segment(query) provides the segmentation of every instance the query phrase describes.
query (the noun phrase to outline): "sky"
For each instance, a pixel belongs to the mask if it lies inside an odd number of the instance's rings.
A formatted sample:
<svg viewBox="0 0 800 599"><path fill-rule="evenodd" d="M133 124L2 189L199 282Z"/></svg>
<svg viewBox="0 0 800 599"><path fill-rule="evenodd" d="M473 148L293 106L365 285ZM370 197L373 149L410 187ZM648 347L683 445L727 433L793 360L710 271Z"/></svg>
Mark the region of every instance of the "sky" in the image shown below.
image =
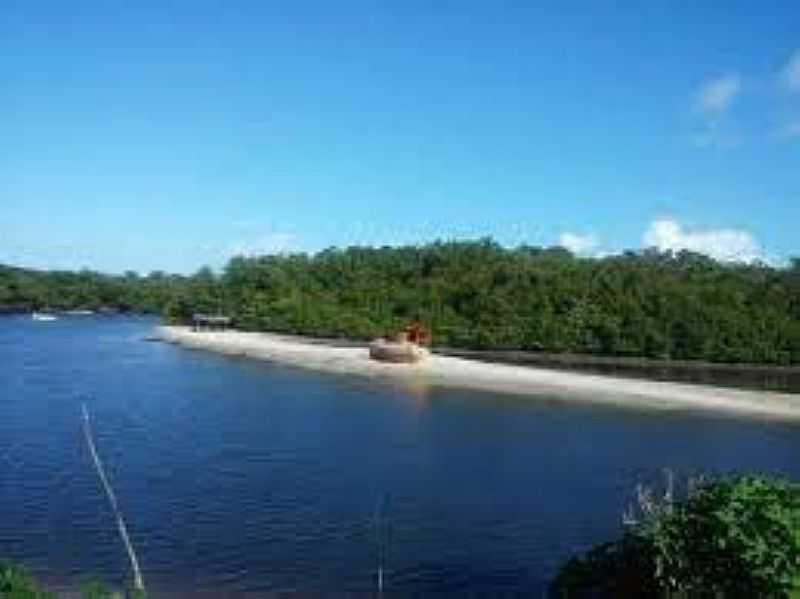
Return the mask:
<svg viewBox="0 0 800 599"><path fill-rule="evenodd" d="M0 4L0 262L39 268L192 272L205 264L220 269L231 255L320 250L330 246L387 245L491 236L504 245L564 245L581 255L594 256L651 246L700 251L722 259L779 263L800 252L800 10L793 1L603 2L414 1L380 2L157 1L5 0Z"/></svg>

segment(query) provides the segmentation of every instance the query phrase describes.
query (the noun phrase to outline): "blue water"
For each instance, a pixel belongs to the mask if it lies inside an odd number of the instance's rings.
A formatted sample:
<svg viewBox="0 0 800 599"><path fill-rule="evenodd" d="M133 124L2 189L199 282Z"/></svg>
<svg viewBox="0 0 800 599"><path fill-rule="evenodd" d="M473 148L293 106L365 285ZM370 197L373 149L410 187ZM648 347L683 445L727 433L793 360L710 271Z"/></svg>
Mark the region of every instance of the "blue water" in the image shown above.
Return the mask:
<svg viewBox="0 0 800 599"><path fill-rule="evenodd" d="M204 593L234 595L272 591L366 591L375 589L379 537L385 539L385 590L406 592L523 591L540 597L560 564L573 553L620 533L620 516L637 482L659 481L664 466L684 474L759 470L800 479L800 426L683 414L657 414L503 397L464 391L414 389L209 354L142 340L156 322L144 319L72 317L48 323L6 316L0 320L0 554L22 562L55 589L73 589L90 573L119 586L130 580L129 564L81 432L80 403L85 400L91 413L97 443L128 524L148 588L154 597ZM376 513L383 513L382 526L375 527Z"/></svg>

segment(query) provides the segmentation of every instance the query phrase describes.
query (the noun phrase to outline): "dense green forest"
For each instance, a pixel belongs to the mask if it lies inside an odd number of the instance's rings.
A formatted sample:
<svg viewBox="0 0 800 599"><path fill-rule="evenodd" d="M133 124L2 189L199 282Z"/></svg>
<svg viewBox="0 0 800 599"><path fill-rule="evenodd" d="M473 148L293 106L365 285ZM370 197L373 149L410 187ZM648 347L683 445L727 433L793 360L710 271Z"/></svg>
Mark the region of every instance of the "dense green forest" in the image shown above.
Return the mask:
<svg viewBox="0 0 800 599"><path fill-rule="evenodd" d="M800 259L781 269L764 265L724 264L691 252L670 253L647 250L598 259L578 258L562 248L523 247L507 249L488 239L401 247L330 249L311 255L303 254L232 258L220 276L205 268L189 278L163 275L109 277L92 273L40 273L0 269L0 306L65 307L110 305L123 310L162 311L172 320L184 320L194 312L226 312L240 328L316 335L368 338L389 333L416 318L432 328L435 344L458 347L582 352L602 355L782 364L800 363Z"/></svg>
<svg viewBox="0 0 800 599"><path fill-rule="evenodd" d="M188 287L188 278L156 272L145 277L129 272L121 276L111 276L85 270L80 272L58 271L37 271L0 265L0 312L23 312L35 310L56 310L85 309L121 312L160 313L171 298L184 295Z"/></svg>

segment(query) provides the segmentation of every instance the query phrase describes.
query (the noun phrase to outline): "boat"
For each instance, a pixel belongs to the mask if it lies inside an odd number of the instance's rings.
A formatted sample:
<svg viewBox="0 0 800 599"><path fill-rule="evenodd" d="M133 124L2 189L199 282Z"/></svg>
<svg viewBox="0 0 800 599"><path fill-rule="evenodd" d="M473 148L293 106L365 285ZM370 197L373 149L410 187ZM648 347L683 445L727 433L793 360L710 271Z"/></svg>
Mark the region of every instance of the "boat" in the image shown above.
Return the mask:
<svg viewBox="0 0 800 599"><path fill-rule="evenodd" d="M58 320L56 316L52 314L43 312L36 312L34 311L31 315L32 320L39 321L51 321Z"/></svg>
<svg viewBox="0 0 800 599"><path fill-rule="evenodd" d="M418 323L412 323L396 335L394 339L376 339L369 346L369 352L370 358L375 360L394 363L415 363L424 359L429 353L425 346L430 344L430 334L427 329Z"/></svg>
<svg viewBox="0 0 800 599"><path fill-rule="evenodd" d="M395 341L383 339L377 339L369 345L369 354L371 359L385 362L400 363L415 363L420 361L428 355L428 351L426 349L408 341Z"/></svg>

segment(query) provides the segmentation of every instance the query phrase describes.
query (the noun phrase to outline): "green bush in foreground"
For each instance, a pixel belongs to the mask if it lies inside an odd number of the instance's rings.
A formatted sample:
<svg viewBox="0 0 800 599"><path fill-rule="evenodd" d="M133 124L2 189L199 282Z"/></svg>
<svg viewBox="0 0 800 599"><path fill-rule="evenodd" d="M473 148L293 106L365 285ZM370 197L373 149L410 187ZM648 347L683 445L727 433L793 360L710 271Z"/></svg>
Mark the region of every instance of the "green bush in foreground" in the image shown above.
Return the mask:
<svg viewBox="0 0 800 599"><path fill-rule="evenodd" d="M24 569L8 562L0 561L0 596L4 599L54 599L54 595L50 593L43 591Z"/></svg>
<svg viewBox="0 0 800 599"><path fill-rule="evenodd" d="M665 502L654 508L652 502L642 520L632 526L620 540L597 547L582 557L572 559L562 570L552 587L552 595L559 597L800 597L800 484L753 476L721 480L700 486L682 503Z"/></svg>
<svg viewBox="0 0 800 599"><path fill-rule="evenodd" d="M24 568L10 562L0 560L0 599L57 599L55 594L42 590L40 586L27 572ZM81 592L80 596L84 599L121 599L125 596L134 599L146 599L144 592L134 590L125 595L121 593L112 591L100 581L91 578L81 586Z"/></svg>

